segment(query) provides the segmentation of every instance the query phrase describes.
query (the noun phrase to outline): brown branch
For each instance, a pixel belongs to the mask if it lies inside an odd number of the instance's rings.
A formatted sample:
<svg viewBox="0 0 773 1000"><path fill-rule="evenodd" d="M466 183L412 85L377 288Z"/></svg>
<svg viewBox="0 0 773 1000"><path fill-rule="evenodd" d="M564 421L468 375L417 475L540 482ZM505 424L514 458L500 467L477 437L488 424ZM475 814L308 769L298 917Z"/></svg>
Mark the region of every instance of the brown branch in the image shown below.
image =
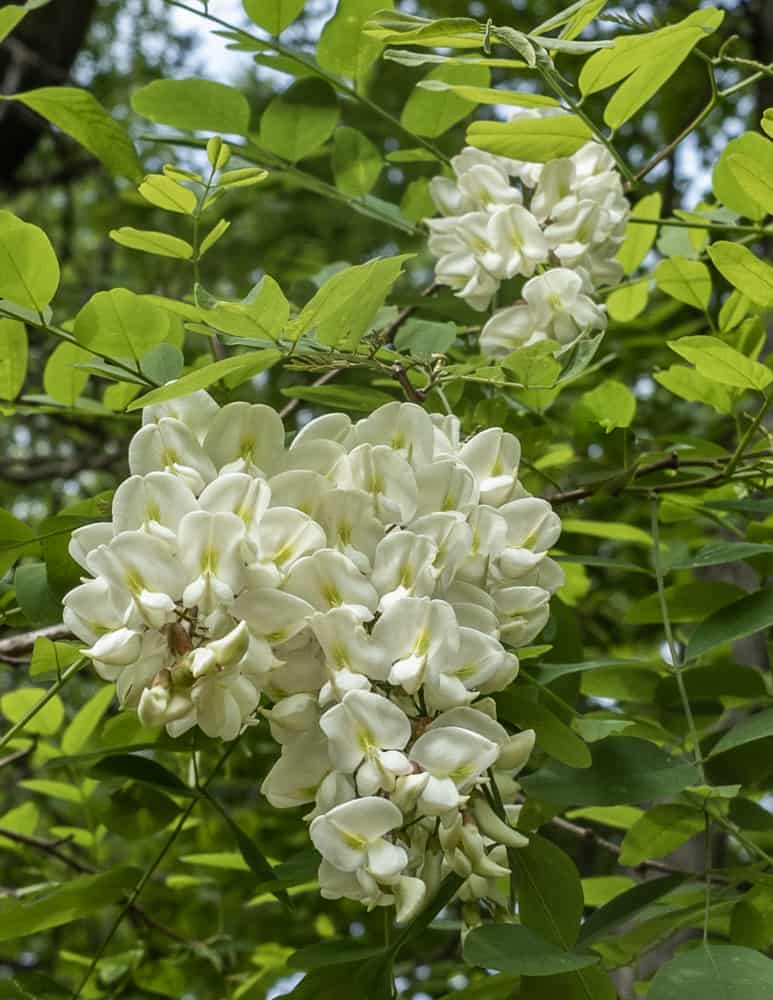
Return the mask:
<svg viewBox="0 0 773 1000"><path fill-rule="evenodd" d="M416 388L410 381L407 371L403 365L396 361L391 367L391 371L403 390L406 398L412 402L421 404L424 400L426 395L424 391Z"/></svg>
<svg viewBox="0 0 773 1000"><path fill-rule="evenodd" d="M36 638L47 638L53 641L73 638L71 631L64 624L56 624L28 632L16 634L6 638L0 639L0 659L13 663L17 662L16 657L29 651L33 648ZM23 658L20 662L27 662Z"/></svg>
<svg viewBox="0 0 773 1000"><path fill-rule="evenodd" d="M405 307L392 322L381 331L375 341L375 347L383 347L392 341L396 333L413 314L420 305L418 302ZM325 385L336 379L342 372L346 370L346 366L334 368L323 374L312 383L310 387L317 387ZM396 371L397 366L393 366L392 370L409 398L417 402L423 401L423 396L411 386L409 391ZM301 399L292 399L280 411L280 417L284 419L292 414L300 406ZM419 293L422 298L428 297L438 289L439 285L433 282Z"/></svg>
<svg viewBox="0 0 773 1000"><path fill-rule="evenodd" d="M590 497L603 490L609 485L610 479L597 481L586 486L553 494L545 498L554 506L577 501ZM636 479L650 473L667 469L676 470L680 468L682 464L677 453L671 453L665 458L635 470L632 478ZM616 489L609 490L610 495L616 495L623 491L626 486L622 485Z"/></svg>
<svg viewBox="0 0 773 1000"><path fill-rule="evenodd" d="M619 859L621 852L621 846L604 837L591 828L582 826L561 817L554 817L549 821L550 825L583 841L592 843L613 854ZM661 861L650 859L646 859L632 868L641 869L648 869L668 874L677 874L699 880L705 877L703 873L685 870ZM717 875L712 876L716 881Z"/></svg>
<svg viewBox="0 0 773 1000"><path fill-rule="evenodd" d="M630 482L652 473L665 470L676 470L693 467L715 468L720 466L717 472L693 479L659 484L646 488L655 493L716 485L729 478L726 467L717 459L683 459L675 451L664 458L633 470L629 478L620 483L620 476L594 481L586 486L549 495L545 498L554 506L579 501L603 492L611 496L617 496L628 490ZM763 449L743 456L747 460L773 457L773 449ZM634 489L646 489L643 486Z"/></svg>

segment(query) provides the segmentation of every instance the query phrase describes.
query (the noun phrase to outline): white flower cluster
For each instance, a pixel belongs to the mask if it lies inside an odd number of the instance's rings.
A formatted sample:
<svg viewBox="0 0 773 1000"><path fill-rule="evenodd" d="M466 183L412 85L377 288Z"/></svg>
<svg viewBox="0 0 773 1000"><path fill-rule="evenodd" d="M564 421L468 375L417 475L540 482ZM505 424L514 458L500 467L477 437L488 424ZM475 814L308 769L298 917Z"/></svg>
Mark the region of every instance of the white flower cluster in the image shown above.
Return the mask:
<svg viewBox="0 0 773 1000"><path fill-rule="evenodd" d="M456 178L436 177L431 183L431 195L443 217L428 220L430 252L437 258L436 280L453 288L472 308L481 311L488 309L502 282L518 276L525 278L519 302L496 310L481 331L481 352L497 358L546 338L568 345L583 331L606 328L606 310L593 299L596 287L616 283L624 273L615 256L622 242L629 208L613 158L601 144L591 140L572 156L540 164L516 161L469 147L451 161ZM546 112L524 111L517 117L538 116Z"/></svg>
<svg viewBox="0 0 773 1000"><path fill-rule="evenodd" d="M530 496L518 481L518 439L494 427L461 441L457 418L431 416L414 404L389 403L355 424L345 414L328 414L307 424L287 448L281 418L269 407L236 401L221 408L204 392L148 408L128 451L131 476L115 491L112 522L89 525L72 533L71 554L92 576L66 596L64 617L103 677L116 682L121 705L137 708L141 721L177 735L198 724L206 734L233 740L245 725L264 715L282 752L261 788L277 808L310 803L311 838L321 855L320 882L324 897L360 899L369 906L396 904L400 920L412 915L448 870L463 875L465 898L498 898L495 880L507 874L504 849L525 842L515 830L515 775L530 755L534 732L511 734L497 720L492 693L506 687L518 673L518 658L506 648L530 643L547 622L550 595L563 583L560 569L546 554L560 533L560 520L546 501ZM492 809L489 770L494 772L509 823Z"/></svg>

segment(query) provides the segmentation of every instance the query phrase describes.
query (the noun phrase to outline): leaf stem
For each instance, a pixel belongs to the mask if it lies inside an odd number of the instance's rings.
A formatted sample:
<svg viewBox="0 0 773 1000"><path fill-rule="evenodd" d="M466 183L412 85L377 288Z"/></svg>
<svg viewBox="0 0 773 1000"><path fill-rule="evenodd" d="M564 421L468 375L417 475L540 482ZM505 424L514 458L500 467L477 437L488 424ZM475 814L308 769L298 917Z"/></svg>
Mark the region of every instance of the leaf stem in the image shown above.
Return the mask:
<svg viewBox="0 0 773 1000"><path fill-rule="evenodd" d="M191 799L181 814L178 821L150 865L143 873L110 927L107 934L97 949L85 974L73 996L73 1000L78 1000L94 972L101 958L129 911L134 907L139 896L173 845L191 813L201 798L197 796ZM237 737L221 756L200 789L203 793L214 779L239 742Z"/></svg>
<svg viewBox="0 0 773 1000"><path fill-rule="evenodd" d="M662 567L659 522L659 500L654 496L651 503L651 526L653 542L653 561L662 620L670 659L684 713L692 748L692 753L703 784L707 784L707 779L697 729L682 672L683 668L682 658L673 636L668 608L665 596L664 577Z"/></svg>
<svg viewBox="0 0 773 1000"><path fill-rule="evenodd" d="M763 402L760 408L743 434L740 439L737 446L724 471L725 476L732 476L743 456L744 449L760 426L767 412L770 405L770 400L763 392Z"/></svg>

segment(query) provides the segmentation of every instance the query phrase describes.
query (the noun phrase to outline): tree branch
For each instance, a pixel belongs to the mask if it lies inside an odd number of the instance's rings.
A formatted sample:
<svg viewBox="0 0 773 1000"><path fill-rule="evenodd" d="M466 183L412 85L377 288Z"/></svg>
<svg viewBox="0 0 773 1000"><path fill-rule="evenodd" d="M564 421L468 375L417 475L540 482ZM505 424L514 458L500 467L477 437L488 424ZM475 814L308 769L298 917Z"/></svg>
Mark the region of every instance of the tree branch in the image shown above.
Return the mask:
<svg viewBox="0 0 773 1000"><path fill-rule="evenodd" d="M68 627L62 624L57 624L28 632L16 634L6 638L0 639L0 659L12 658L10 662L15 662L13 658L30 651L38 638L47 638L53 641L74 638Z"/></svg>
<svg viewBox="0 0 773 1000"><path fill-rule="evenodd" d="M554 817L548 821L550 825L583 841L590 842L615 855L619 859L622 849L618 844L604 837L591 828L582 826L561 817ZM678 874L701 881L705 875L701 872L688 871L658 860L646 859L634 867L638 869L648 869L668 874ZM714 880L718 879L717 875L713 875Z"/></svg>

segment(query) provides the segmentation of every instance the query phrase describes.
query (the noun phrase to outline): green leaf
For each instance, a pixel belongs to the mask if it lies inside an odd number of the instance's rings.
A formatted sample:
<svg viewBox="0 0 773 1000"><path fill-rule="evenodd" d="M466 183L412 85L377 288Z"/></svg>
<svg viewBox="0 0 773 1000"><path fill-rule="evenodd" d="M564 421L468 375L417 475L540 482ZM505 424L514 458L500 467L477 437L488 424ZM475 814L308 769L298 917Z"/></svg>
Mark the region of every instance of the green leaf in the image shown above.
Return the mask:
<svg viewBox="0 0 773 1000"><path fill-rule="evenodd" d="M32 678L48 674L58 674L81 657L78 646L64 642L55 642L43 636L36 638L33 648L29 672Z"/></svg>
<svg viewBox="0 0 773 1000"><path fill-rule="evenodd" d="M398 277L404 264L413 255L402 255L383 259L376 259L338 272L328 279L304 307L299 315L289 326L288 335L295 340L313 329L317 330L318 339L332 346L354 347L371 325L388 292Z"/></svg>
<svg viewBox="0 0 773 1000"><path fill-rule="evenodd" d="M27 687L5 693L0 699L0 710L11 724L16 724L46 696L45 688ZM47 702L30 720L24 727L24 733L51 736L58 731L64 720L64 706L58 695L53 695Z"/></svg>
<svg viewBox="0 0 773 1000"><path fill-rule="evenodd" d="M522 923L565 951L572 949L578 937L583 909L582 889L578 871L572 859L551 841L535 834L531 835L527 846L511 853L515 861L518 886L519 915Z"/></svg>
<svg viewBox="0 0 773 1000"><path fill-rule="evenodd" d="M725 146L714 168L712 177L713 191L718 200L730 210L755 221L760 220L766 215L766 209L756 200L755 192L740 183L738 177L731 167L731 158L738 156L748 157L759 163L765 163L770 156L770 142L757 132L747 132L729 141Z"/></svg>
<svg viewBox="0 0 773 1000"><path fill-rule="evenodd" d="M190 372L171 383L153 390L134 400L127 407L127 411L133 411L152 404L179 397L209 386L227 376L236 376L243 381L269 368L282 358L281 352L274 349L266 349L228 358L209 364Z"/></svg>
<svg viewBox="0 0 773 1000"><path fill-rule="evenodd" d="M106 756L92 766L91 772L98 777L115 777L132 780L159 788L172 794L195 798L199 792L185 784L174 774L155 760L137 754L123 753Z"/></svg>
<svg viewBox="0 0 773 1000"><path fill-rule="evenodd" d="M645 881L616 896L584 921L579 938L581 944L588 945L606 935L611 930L657 900L680 886L685 880L686 876L674 874Z"/></svg>
<svg viewBox="0 0 773 1000"><path fill-rule="evenodd" d="M61 620L61 595L56 594L49 585L48 572L45 563L25 563L17 567L14 577L17 600L24 614L30 623L36 625L52 624Z"/></svg>
<svg viewBox="0 0 773 1000"><path fill-rule="evenodd" d="M59 285L60 275L59 264L50 241L42 229L24 221L7 211L0 210L0 298L6 298L23 307L37 313L43 310L53 298Z"/></svg>
<svg viewBox="0 0 773 1000"><path fill-rule="evenodd" d="M549 976L585 968L598 963L598 955L582 954L565 951L526 926L515 924L488 924L473 929L464 940L464 959L469 964L516 975L539 976Z"/></svg>
<svg viewBox="0 0 773 1000"><path fill-rule="evenodd" d="M174 213L192 215L196 209L197 201L194 192L164 174L152 174L146 176L138 189L141 196L152 205Z"/></svg>
<svg viewBox="0 0 773 1000"><path fill-rule="evenodd" d="M334 17L324 26L317 44L316 57L319 65L330 72L347 77L359 82L379 55L381 50L381 43L362 31L370 16L378 11L389 11L393 5L393 0L339 0Z"/></svg>
<svg viewBox="0 0 773 1000"><path fill-rule="evenodd" d="M562 529L564 533L571 533L603 538L647 546L653 544L650 535L643 530L632 525L614 522L604 522L571 518L567 518L562 520Z"/></svg>
<svg viewBox="0 0 773 1000"><path fill-rule="evenodd" d="M743 719L726 732L722 736L712 749L710 756L714 756L750 742L773 736L773 707L754 714Z"/></svg>
<svg viewBox="0 0 773 1000"><path fill-rule="evenodd" d="M701 621L715 611L736 601L743 591L735 585L721 581L694 581L665 588L664 594L671 622L678 623ZM662 619L659 597L657 593L653 593L629 606L623 619L625 624L637 625L661 623Z"/></svg>
<svg viewBox="0 0 773 1000"><path fill-rule="evenodd" d="M689 557L679 560L672 565L672 569L694 569L737 562L755 557L754 556L773 553L773 545L763 543L741 542L719 542L708 544Z"/></svg>
<svg viewBox="0 0 773 1000"><path fill-rule="evenodd" d="M288 996L289 1000L319 1000L330 997L336 1000L380 1000L392 1000L394 994L391 952L387 952L385 957L378 956L361 962L349 963L310 970Z"/></svg>
<svg viewBox="0 0 773 1000"><path fill-rule="evenodd" d="M476 102L459 95L452 90L433 91L418 87L413 89L404 106L401 116L401 124L412 133L434 138L441 135L473 111ZM422 82L438 81L445 84L484 87L490 83L490 72L485 66L472 65L441 65L431 70Z"/></svg>
<svg viewBox="0 0 773 1000"><path fill-rule="evenodd" d="M133 888L141 874L139 869L128 867L120 867L95 875L84 875L70 878L67 882L38 894L32 899L4 899L0 901L0 941L14 940L91 916L102 907L121 902L127 892Z"/></svg>
<svg viewBox="0 0 773 1000"><path fill-rule="evenodd" d="M648 276L637 281L625 285L612 291L607 297L606 304L610 317L615 321L624 323L629 322L641 314L646 307L648 299L650 280Z"/></svg>
<svg viewBox="0 0 773 1000"><path fill-rule="evenodd" d="M451 92L463 99L474 104L490 104L531 108L554 107L559 106L559 102L553 98L544 95L493 88L449 83L442 80L429 77L417 83L420 88L436 92Z"/></svg>
<svg viewBox="0 0 773 1000"><path fill-rule="evenodd" d="M590 415L593 420L601 425L607 434L615 429L628 427L633 421L636 411L636 400L633 394L623 383L613 380L605 380L589 392L585 393L581 398L581 407L584 412Z"/></svg>
<svg viewBox="0 0 773 1000"><path fill-rule="evenodd" d="M773 307L773 267L765 261L755 256L747 247L728 241L719 241L709 247L708 252L713 264L725 279L755 304L765 309Z"/></svg>
<svg viewBox="0 0 773 1000"><path fill-rule="evenodd" d="M111 703L114 695L112 684L101 688L79 710L64 731L61 743L61 749L64 754L71 755L80 752L91 737Z"/></svg>
<svg viewBox="0 0 773 1000"><path fill-rule="evenodd" d="M731 154L728 158L728 165L731 172L742 188L747 193L769 214L773 213L773 171L770 166L769 159L771 152L770 147L767 152L768 160L762 160L740 153Z"/></svg>
<svg viewBox="0 0 773 1000"><path fill-rule="evenodd" d="M369 945L349 939L344 938L325 941L305 947L293 953L287 960L287 966L291 968L308 970L353 962L378 956L386 956L386 949L380 946Z"/></svg>
<svg viewBox="0 0 773 1000"><path fill-rule="evenodd" d="M208 798L225 820L234 836L242 856L249 868L257 878L260 883L269 883L276 882L277 878L274 870L255 842L236 822L220 803L209 794L206 794ZM286 891L279 888L269 890L273 896L287 906L289 901Z"/></svg>
<svg viewBox="0 0 773 1000"><path fill-rule="evenodd" d="M691 402L699 402L711 406L717 413L728 414L732 412L734 397L729 388L721 385L692 368L682 365L672 365L667 370L654 373L654 379L673 394Z"/></svg>
<svg viewBox="0 0 773 1000"><path fill-rule="evenodd" d="M0 43L4 40L15 28L24 17L29 12L45 5L51 0L29 0L22 4L5 4L0 11Z"/></svg>
<svg viewBox="0 0 773 1000"><path fill-rule="evenodd" d="M278 35L296 19L303 9L306 0L244 0L243 5L246 13L253 22L274 36Z"/></svg>
<svg viewBox="0 0 773 1000"><path fill-rule="evenodd" d="M475 19L464 17L451 17L432 20L399 12L392 13L387 11L379 17L370 21L366 27L366 33L385 43L413 44L426 47L481 48L483 39L483 26Z"/></svg>
<svg viewBox="0 0 773 1000"><path fill-rule="evenodd" d="M552 712L541 703L507 689L496 696L499 717L523 729L534 729L537 735L536 740L537 747L570 767L583 768L590 766L591 762L590 750L575 732Z"/></svg>
<svg viewBox="0 0 773 1000"><path fill-rule="evenodd" d="M139 360L144 354L165 340L168 334L170 322L166 312L140 296L126 289L118 288L108 291L98 292L87 302L76 316L74 327L74 335L80 344L114 358Z"/></svg>
<svg viewBox="0 0 773 1000"><path fill-rule="evenodd" d="M591 749L593 762L590 768L581 770L569 768L559 763L553 763L519 779L526 793L560 806L575 805L615 805L641 802L653 798L669 797L701 779L694 764L675 761L663 750L648 741L633 737L615 736L593 745Z"/></svg>
<svg viewBox="0 0 773 1000"><path fill-rule="evenodd" d="M698 309L705 310L708 306L712 291L710 272L704 263L677 256L659 262L654 274L657 285L660 290L679 301Z"/></svg>
<svg viewBox="0 0 773 1000"><path fill-rule="evenodd" d="M28 349L26 328L24 324L16 320L8 319L0 319L0 400L14 400L23 387L27 371Z"/></svg>
<svg viewBox="0 0 773 1000"><path fill-rule="evenodd" d="M627 121L654 96L687 58L694 47L720 26L725 13L713 8L705 8L690 15L681 22L647 34L618 36L613 47L596 52L585 63L579 76L579 86L583 95L591 94L623 81L609 101L604 112L604 122L615 130Z"/></svg>
<svg viewBox="0 0 773 1000"><path fill-rule="evenodd" d="M537 119L527 118L517 119L506 123L485 121L471 123L467 132L467 140L470 145L498 155L531 162L547 162L555 158L571 156L593 137L589 127L577 116L569 114Z"/></svg>
<svg viewBox="0 0 773 1000"><path fill-rule="evenodd" d="M227 232L231 225L230 221L224 219L220 219L205 236L201 242L199 250L199 257L201 257Z"/></svg>
<svg viewBox="0 0 773 1000"><path fill-rule="evenodd" d="M75 365L92 360L92 354L75 344L65 342L58 345L49 357L44 370L43 383L46 393L54 400L67 406L74 406L80 397L89 379L89 372L77 369Z"/></svg>
<svg viewBox="0 0 773 1000"><path fill-rule="evenodd" d="M766 588L745 596L722 608L711 615L696 628L687 644L686 657L689 661L721 645L756 633L773 625L773 588Z"/></svg>
<svg viewBox="0 0 773 1000"><path fill-rule="evenodd" d="M706 1000L768 1000L773 992L773 960L749 948L703 942L692 950L682 953L660 968L653 979L647 994L648 1000Z"/></svg>
<svg viewBox="0 0 773 1000"><path fill-rule="evenodd" d="M624 241L617 254L617 259L623 267L625 274L631 274L641 265L655 241L658 229L656 225L648 226L630 220L649 219L659 219L660 215L662 200L660 193L656 192L640 199L633 208L626 228Z"/></svg>
<svg viewBox="0 0 773 1000"><path fill-rule="evenodd" d="M171 80L156 80L134 92L131 98L131 106L135 112L156 123L186 130L246 135L249 125L249 105L243 94L236 88L204 79L190 78Z"/></svg>
<svg viewBox="0 0 773 1000"><path fill-rule="evenodd" d="M125 247L156 255L185 260L190 259L193 255L193 247L186 241L162 232L136 229L132 227L120 227L109 232L110 238L115 242Z"/></svg>
<svg viewBox="0 0 773 1000"><path fill-rule="evenodd" d="M755 361L716 338L709 336L688 336L675 341L669 341L668 345L673 351L694 364L699 373L722 384L743 389L753 389L762 390L773 381L773 372L765 366Z"/></svg>
<svg viewBox="0 0 773 1000"><path fill-rule="evenodd" d="M135 181L141 176L142 170L135 148L124 126L115 120L89 91L80 88L61 86L45 87L9 96L3 99L18 101L45 119L79 143L101 162L111 173Z"/></svg>
<svg viewBox="0 0 773 1000"><path fill-rule="evenodd" d="M378 180L382 167L382 158L379 150L362 132L347 126L340 126L335 130L332 164L336 187L346 194L356 197L370 192Z"/></svg>
<svg viewBox="0 0 773 1000"><path fill-rule="evenodd" d="M622 844L620 859L621 864L635 867L647 858L659 858L668 854L704 829L704 817L702 811L680 804L673 803L656 806L649 810L628 830Z"/></svg>
<svg viewBox="0 0 773 1000"><path fill-rule="evenodd" d="M179 348L169 343L161 343L141 358L140 365L143 373L157 383L164 384L178 377L184 366L184 357Z"/></svg>
<svg viewBox="0 0 773 1000"><path fill-rule="evenodd" d="M457 339L457 329L455 323L445 322L435 322L414 317L407 320L399 329L394 340L395 349L399 351L406 351L415 356L427 357L436 354L445 354Z"/></svg>
<svg viewBox="0 0 773 1000"><path fill-rule="evenodd" d="M260 123L259 142L272 152L294 163L318 149L333 133L339 120L340 113L335 92L327 82L314 78L297 81L285 91L272 99L263 113Z"/></svg>
<svg viewBox="0 0 773 1000"><path fill-rule="evenodd" d="M394 397L386 393L368 386L308 386L298 385L281 388L282 395L333 409L370 413L377 407L394 401Z"/></svg>
<svg viewBox="0 0 773 1000"><path fill-rule="evenodd" d="M241 302L219 302L215 307L204 314L208 324L229 335L241 338L245 341L260 339L276 340L286 326L290 311L289 303L276 281L266 274Z"/></svg>

